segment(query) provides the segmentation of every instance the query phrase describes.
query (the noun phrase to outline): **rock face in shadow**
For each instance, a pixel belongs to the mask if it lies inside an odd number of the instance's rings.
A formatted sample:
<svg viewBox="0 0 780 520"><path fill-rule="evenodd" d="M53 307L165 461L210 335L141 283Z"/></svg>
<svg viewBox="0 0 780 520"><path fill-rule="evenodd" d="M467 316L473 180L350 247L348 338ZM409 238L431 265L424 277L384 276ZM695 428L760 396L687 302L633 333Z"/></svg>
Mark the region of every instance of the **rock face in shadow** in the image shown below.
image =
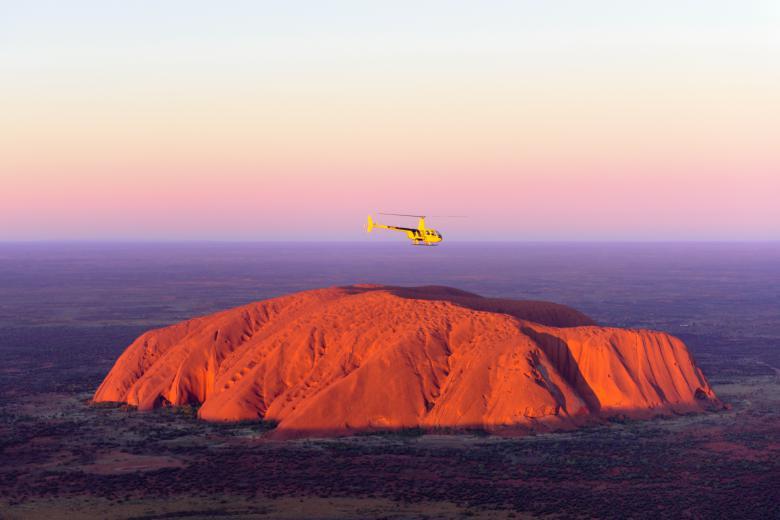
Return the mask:
<svg viewBox="0 0 780 520"><path fill-rule="evenodd" d="M96 392L93 400L125 402L144 410L167 405L200 404L199 417L210 421L268 420L279 423L270 436L277 438L340 435L363 431L411 428L459 430L476 428L506 434L574 427L598 418L616 415L638 418L702 410L719 402L681 340L661 332L601 327L576 310L554 303L492 299L445 287L350 286L308 291L251 304L144 333L126 349Z"/></svg>

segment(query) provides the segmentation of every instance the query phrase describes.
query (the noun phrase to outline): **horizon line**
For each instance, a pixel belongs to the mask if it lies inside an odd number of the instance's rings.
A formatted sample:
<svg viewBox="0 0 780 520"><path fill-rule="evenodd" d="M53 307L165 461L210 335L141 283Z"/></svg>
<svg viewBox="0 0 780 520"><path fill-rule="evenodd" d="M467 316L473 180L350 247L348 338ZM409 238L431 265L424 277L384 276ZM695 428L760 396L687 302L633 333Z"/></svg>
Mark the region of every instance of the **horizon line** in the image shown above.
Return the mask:
<svg viewBox="0 0 780 520"><path fill-rule="evenodd" d="M8 240L0 239L0 245L67 244L112 244L116 245L147 244L151 245L180 244L327 244L404 244L404 242L384 240L370 242L366 240L326 239L293 240L275 239L214 239L210 238L196 239L156 239L152 238L124 239L85 238L87 239L20 239ZM762 239L721 239L686 238L682 239L549 239L485 240L452 240L436 247L446 247L450 244L592 244L596 243L607 244L681 244L685 243L734 244L761 244L780 243L780 238Z"/></svg>

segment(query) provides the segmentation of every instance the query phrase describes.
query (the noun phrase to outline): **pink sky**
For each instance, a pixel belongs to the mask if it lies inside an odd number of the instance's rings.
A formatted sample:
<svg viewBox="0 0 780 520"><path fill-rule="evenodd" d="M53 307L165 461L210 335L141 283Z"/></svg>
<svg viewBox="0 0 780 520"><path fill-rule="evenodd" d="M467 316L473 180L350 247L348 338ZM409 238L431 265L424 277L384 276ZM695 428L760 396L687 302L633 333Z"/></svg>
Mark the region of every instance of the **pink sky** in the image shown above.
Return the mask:
<svg viewBox="0 0 780 520"><path fill-rule="evenodd" d="M89 10L97 25L71 13L19 10L0 54L0 240L57 239L207 239L228 240L365 239L360 230L366 213L378 211L469 215L467 219L433 222L449 239L570 240L780 240L780 91L778 11L763 2L748 3L737 17L718 1L704 20L696 10L681 9L671 26L666 12L649 12L641 21L613 9L611 17L571 17L527 3L503 13L422 10L432 24L409 27L400 23L412 5L372 18L348 1L341 7L357 18L324 24L313 15L302 20L294 12L277 12L265 32L242 19L263 13L218 13L219 25L206 12L171 22L146 6L129 13ZM547 24L517 30L530 13ZM312 26L298 35L301 22ZM70 15L72 23L55 23Z"/></svg>

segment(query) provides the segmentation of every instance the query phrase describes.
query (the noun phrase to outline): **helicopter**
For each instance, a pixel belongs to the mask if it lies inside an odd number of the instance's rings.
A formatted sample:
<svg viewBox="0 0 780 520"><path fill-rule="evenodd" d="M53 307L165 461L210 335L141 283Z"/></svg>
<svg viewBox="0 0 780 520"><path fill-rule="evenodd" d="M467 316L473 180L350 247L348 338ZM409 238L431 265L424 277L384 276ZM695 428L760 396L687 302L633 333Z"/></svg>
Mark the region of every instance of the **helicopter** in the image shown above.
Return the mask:
<svg viewBox="0 0 780 520"><path fill-rule="evenodd" d="M415 215L384 213L378 213L382 215L401 216L418 218L418 227L414 228L402 227L375 223L370 214L367 219L366 231L369 233L375 228L379 228L405 232L408 238L412 241L412 245L418 245L433 246L442 241L444 237L437 230L425 227L425 215Z"/></svg>

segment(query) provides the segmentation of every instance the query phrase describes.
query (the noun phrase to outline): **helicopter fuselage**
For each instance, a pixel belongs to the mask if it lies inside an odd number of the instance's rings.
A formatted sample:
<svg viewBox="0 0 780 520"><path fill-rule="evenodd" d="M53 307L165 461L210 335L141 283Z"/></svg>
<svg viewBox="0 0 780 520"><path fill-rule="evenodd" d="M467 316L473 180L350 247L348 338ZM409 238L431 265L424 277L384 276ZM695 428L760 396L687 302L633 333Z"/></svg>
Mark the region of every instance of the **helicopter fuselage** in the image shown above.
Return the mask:
<svg viewBox="0 0 780 520"><path fill-rule="evenodd" d="M430 246L435 245L443 240L443 236L437 230L425 227L424 217L420 217L417 228L412 228L388 225L375 223L369 215L366 228L367 232L371 232L373 228L379 228L404 232L411 241L413 245L426 245Z"/></svg>
<svg viewBox="0 0 780 520"><path fill-rule="evenodd" d="M406 231L407 237L412 241L412 245L434 245L443 240L442 235L437 231L433 229L422 229L424 230L408 228L394 228L397 229Z"/></svg>

